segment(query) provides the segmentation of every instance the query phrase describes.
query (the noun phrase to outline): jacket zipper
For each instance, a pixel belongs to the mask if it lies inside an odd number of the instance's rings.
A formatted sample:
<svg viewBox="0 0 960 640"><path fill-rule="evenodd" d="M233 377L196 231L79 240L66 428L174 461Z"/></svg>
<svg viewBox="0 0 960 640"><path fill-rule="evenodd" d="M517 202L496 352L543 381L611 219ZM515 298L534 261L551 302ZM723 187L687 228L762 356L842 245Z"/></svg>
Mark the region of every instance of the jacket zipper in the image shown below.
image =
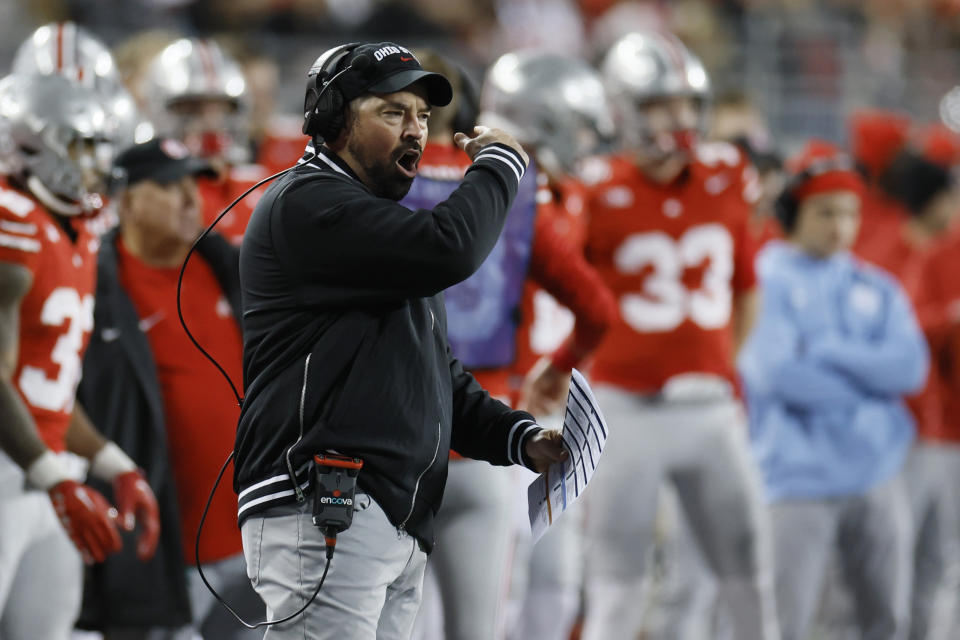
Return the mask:
<svg viewBox="0 0 960 640"><path fill-rule="evenodd" d="M292 464L290 456L293 448L297 446L303 438L304 425L305 398L307 389L309 365L312 354L311 352L306 358L304 368L303 382L299 406L299 436L295 443L288 448L285 455L286 463L298 504L305 502L305 495L300 487L295 473Z"/></svg>
<svg viewBox="0 0 960 640"><path fill-rule="evenodd" d="M441 424L438 420L438 435L434 454L430 462L417 477L411 502L411 506L407 515L397 528L399 534L405 533L406 524L412 516L415 508L415 503L422 478L433 465L437 458L439 451L441 436Z"/></svg>

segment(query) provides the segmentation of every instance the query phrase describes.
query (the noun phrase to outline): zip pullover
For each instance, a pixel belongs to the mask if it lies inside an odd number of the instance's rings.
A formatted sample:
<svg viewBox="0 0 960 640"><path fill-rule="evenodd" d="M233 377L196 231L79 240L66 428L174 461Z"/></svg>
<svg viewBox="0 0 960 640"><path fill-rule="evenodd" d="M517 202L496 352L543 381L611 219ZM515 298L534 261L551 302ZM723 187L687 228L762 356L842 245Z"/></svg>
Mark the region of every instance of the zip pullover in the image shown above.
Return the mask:
<svg viewBox="0 0 960 640"><path fill-rule="evenodd" d="M525 440L540 430L529 413L515 411L490 397L449 353L442 290L471 276L495 245L526 166L518 154L505 145L495 144L483 148L455 192L432 210L411 211L394 201L376 197L338 156L323 146L315 157L311 145L297 167L270 186L256 206L243 241L240 264L243 305L245 399L237 433L234 487L239 495L239 519L302 498L309 491L308 472L313 453L334 451L364 459L358 485L378 502L395 526L414 535L427 552L433 545L433 517L439 506L446 478L448 450L501 465L531 463L523 454Z"/></svg>

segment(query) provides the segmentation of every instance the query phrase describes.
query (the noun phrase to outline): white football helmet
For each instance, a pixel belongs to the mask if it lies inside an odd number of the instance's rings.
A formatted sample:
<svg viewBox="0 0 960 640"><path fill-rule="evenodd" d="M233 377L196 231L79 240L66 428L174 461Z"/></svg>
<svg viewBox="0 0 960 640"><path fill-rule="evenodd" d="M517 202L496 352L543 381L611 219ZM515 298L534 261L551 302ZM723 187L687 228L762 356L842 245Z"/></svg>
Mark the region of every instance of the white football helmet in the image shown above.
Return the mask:
<svg viewBox="0 0 960 640"><path fill-rule="evenodd" d="M118 150L136 143L144 142L153 137L153 126L138 114L134 99L124 86L110 49L88 31L71 21L50 23L40 27L18 48L12 66L12 73L19 75L39 74L44 75L56 74L95 90L103 99L107 108L108 116L114 118L116 137L114 144Z"/></svg>
<svg viewBox="0 0 960 640"><path fill-rule="evenodd" d="M679 125L672 131L672 145L683 151L691 151L704 127L707 103L710 93L709 78L700 60L690 52L676 36L664 31L650 30L629 33L615 42L605 55L600 66L605 85L613 102L623 143L626 147L644 150L653 154L669 153L660 140L655 140L641 113L643 106L656 101L679 97L694 97L698 112L698 123L694 127Z"/></svg>
<svg viewBox="0 0 960 640"><path fill-rule="evenodd" d="M0 166L5 174L23 185L48 209L61 215L92 214L100 210L112 159L112 141L115 134L114 121L108 117L105 105L97 93L60 75L35 75L11 75L0 80Z"/></svg>
<svg viewBox="0 0 960 640"><path fill-rule="evenodd" d="M202 39L180 39L167 46L150 64L144 79L142 92L148 113L160 136L178 138L196 155L204 157L220 157L235 165L248 161L248 109L245 80L241 67L215 42Z"/></svg>
<svg viewBox="0 0 960 640"><path fill-rule="evenodd" d="M572 174L578 160L595 153L613 136L613 119L600 75L583 60L563 55L530 51L504 54L489 68L480 97L481 113L480 120L508 131L522 143L533 147L538 161L549 170Z"/></svg>

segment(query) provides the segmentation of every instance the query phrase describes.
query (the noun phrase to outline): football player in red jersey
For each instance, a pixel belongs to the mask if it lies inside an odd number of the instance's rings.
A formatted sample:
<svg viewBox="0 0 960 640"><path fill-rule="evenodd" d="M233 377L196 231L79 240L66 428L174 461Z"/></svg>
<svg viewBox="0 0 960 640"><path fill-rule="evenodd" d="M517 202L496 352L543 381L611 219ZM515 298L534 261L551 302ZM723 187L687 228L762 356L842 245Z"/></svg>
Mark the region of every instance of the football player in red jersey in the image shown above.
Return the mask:
<svg viewBox="0 0 960 640"><path fill-rule="evenodd" d="M515 402L543 420L562 425L571 369L585 361L600 342L617 314L613 295L583 257L582 244L586 218L585 189L575 177L578 161L596 152L614 136L609 103L599 74L582 60L557 54L523 51L502 55L488 70L481 97L481 121L511 132L530 152L537 168L535 227L530 267L522 293L515 359L510 368L510 392ZM523 508L516 521L519 527L514 558L507 638L529 640L567 638L578 612L582 579L580 510L574 509L552 525L535 546L531 540L528 515ZM521 471L517 474L522 497L535 476ZM515 503L526 504L521 496Z"/></svg>
<svg viewBox="0 0 960 640"><path fill-rule="evenodd" d="M38 28L18 48L11 67L11 73L20 74L60 75L94 90L105 102L106 109L115 121L115 132L112 137L114 148L121 149L135 142L144 142L153 136L153 126L140 116L134 98L124 86L110 49L89 31L73 22L64 21L49 23Z"/></svg>
<svg viewBox="0 0 960 640"><path fill-rule="evenodd" d="M217 168L220 178L211 180L200 180L200 187L205 225L210 223L234 200L267 175L265 168L249 162L246 83L240 66L214 41L202 39L180 39L170 44L152 60L143 79L140 94L145 102L144 109L156 128L158 135L179 139L195 155L206 159ZM216 230L236 244L240 243L251 213L260 195L259 191L252 193L235 206L217 225Z"/></svg>
<svg viewBox="0 0 960 640"><path fill-rule="evenodd" d="M944 293L950 289L957 245L951 232L960 204L960 197L951 170L913 152L901 152L891 163L884 176L883 184L890 197L910 213L888 235L876 238L860 250L860 256L897 276L915 308L931 352L931 368L924 389L905 399L915 419L919 438L909 454L904 470L905 483L913 513L916 539L910 638L937 638L935 627L951 620L956 610L953 600L960 574L960 530L958 516L957 490L948 479L960 473L960 458L951 441L956 439L951 413L943 411L945 400L953 395L949 380L954 356L949 346L949 324L942 323L950 307L950 296Z"/></svg>
<svg viewBox="0 0 960 640"><path fill-rule="evenodd" d="M0 443L0 623L0 637L14 639L67 639L80 606L82 562L99 561L122 545L116 524L129 531L141 524L138 552L142 559L153 555L159 531L156 500L142 475L128 456L97 433L75 400L82 359L92 325L96 241L77 217L98 210L109 153L102 153L113 132L106 110L97 94L58 75L7 76L0 84L0 162L6 177L0 187ZM79 482L83 471L70 470L60 453L66 450L90 460L90 474L113 484L116 510L102 496Z"/></svg>
<svg viewBox="0 0 960 640"><path fill-rule="evenodd" d="M141 117L134 98L125 87L114 59L108 47L87 30L71 21L48 23L38 28L18 48L12 64L11 74L60 75L95 91L104 101L107 112L113 119L116 127L111 141L115 149L122 149L129 145L150 139L154 132L152 125ZM100 212L86 221L91 232L99 236L118 223L114 205L108 200Z"/></svg>
<svg viewBox="0 0 960 640"><path fill-rule="evenodd" d="M664 480L673 483L692 531L717 582L720 601L728 609L737 640L778 638L773 598L769 532L756 465L749 451L744 414L737 395L734 367L735 352L749 331L755 311L754 249L749 228L751 205L757 195L756 175L733 145L720 143L698 143L709 80L701 63L670 33L651 31L627 34L610 48L601 67L619 117L624 151L592 166L586 255L618 298L619 317L596 352L591 370L597 397L611 428L603 460L585 497L588 512L585 640L636 637L644 607L638 606L653 540L658 493ZM670 638L686 638L699 612L677 612Z"/></svg>
<svg viewBox="0 0 960 640"><path fill-rule="evenodd" d="M951 637L943 632L957 630L960 619L956 596L959 581L960 545L960 438L960 280L953 276L960 268L960 234L953 233L933 251L925 263L922 276L923 288L916 310L931 348L931 379L939 405L934 429L924 429L907 465L907 487L912 497L911 505L917 515L914 525L917 529L911 625L918 637L939 638Z"/></svg>
<svg viewBox="0 0 960 640"><path fill-rule="evenodd" d="M570 370L598 344L615 313L612 296L575 247L568 246L549 218L542 217L543 200L537 185L552 171L559 177L578 154L590 152L600 138L599 130L612 128L602 85L595 71L581 60L531 54L506 54L491 68L483 92L483 123L507 128L534 156L495 249L474 276L444 292L451 350L490 393L508 400L515 390L510 380L517 377L517 357L523 351L517 317L525 282L535 281L571 307L579 319L577 333L551 350L548 367L556 379L569 379ZM526 620L507 620L504 628L503 599L511 568L526 573L527 552L518 552L510 563L515 528L514 505L521 503L510 480L479 461L458 459L450 464L444 504L437 516L438 547L430 558L430 569L440 586L446 637L467 638L555 638L568 634L579 594L579 573L576 562L558 563L556 554L548 558L552 575L567 602L556 608L557 598L544 602L552 629L534 629L523 626ZM473 126L466 107L457 119L450 110L432 110L429 139L421 159L418 176L403 204L413 208L431 206L456 186L470 159L452 144L454 130ZM457 79L458 71L432 54L418 54L424 67ZM422 617L417 622L423 637L438 637ZM461 77L455 93L459 102L470 102ZM508 95L502 83L512 81L522 90ZM544 140L544 129L553 127L555 138Z"/></svg>

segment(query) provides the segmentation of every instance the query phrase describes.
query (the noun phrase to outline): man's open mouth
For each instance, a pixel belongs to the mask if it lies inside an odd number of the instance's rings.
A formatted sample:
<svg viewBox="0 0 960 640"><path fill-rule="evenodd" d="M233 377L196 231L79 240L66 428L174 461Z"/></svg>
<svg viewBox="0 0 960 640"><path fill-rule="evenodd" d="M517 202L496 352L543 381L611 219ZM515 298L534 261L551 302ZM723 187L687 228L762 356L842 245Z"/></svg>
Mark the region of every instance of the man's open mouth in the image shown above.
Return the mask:
<svg viewBox="0 0 960 640"><path fill-rule="evenodd" d="M419 150L410 149L402 153L396 163L401 172L406 176L413 179L416 175L421 155Z"/></svg>

